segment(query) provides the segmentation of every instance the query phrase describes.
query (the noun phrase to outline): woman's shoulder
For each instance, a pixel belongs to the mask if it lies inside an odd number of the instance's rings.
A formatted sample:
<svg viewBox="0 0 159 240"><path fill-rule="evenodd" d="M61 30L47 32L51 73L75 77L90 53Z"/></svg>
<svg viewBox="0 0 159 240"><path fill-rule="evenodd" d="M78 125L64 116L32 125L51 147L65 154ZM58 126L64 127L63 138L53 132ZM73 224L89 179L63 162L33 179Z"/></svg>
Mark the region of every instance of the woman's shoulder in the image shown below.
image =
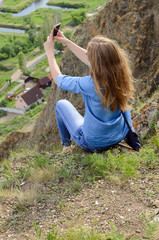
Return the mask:
<svg viewBox="0 0 159 240"><path fill-rule="evenodd" d="M92 75L88 75L83 77L82 78L80 82L82 88L86 90L86 91L91 93L91 94L95 93L95 88L93 80L91 76Z"/></svg>

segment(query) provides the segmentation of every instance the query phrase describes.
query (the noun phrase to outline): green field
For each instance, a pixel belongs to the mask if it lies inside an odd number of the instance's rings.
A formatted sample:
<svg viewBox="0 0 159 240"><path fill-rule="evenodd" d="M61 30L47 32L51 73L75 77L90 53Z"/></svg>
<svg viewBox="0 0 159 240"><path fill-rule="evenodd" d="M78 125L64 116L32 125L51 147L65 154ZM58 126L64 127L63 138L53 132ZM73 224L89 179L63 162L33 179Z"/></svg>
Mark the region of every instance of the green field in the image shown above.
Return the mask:
<svg viewBox="0 0 159 240"><path fill-rule="evenodd" d="M16 57L1 61L0 62L1 65L7 67L13 67L13 69L9 71L2 71L0 68L0 89L2 88L6 81L10 79L13 72L17 70L18 68L18 64L17 55ZM4 33L0 33L0 44L1 48L6 44L11 43L13 41L18 40L16 39L23 41L21 42L25 42L27 38L27 34L20 34Z"/></svg>
<svg viewBox="0 0 159 240"><path fill-rule="evenodd" d="M29 5L29 4L33 2L33 0L24 0L26 1L22 0L3 0L3 4L1 8L0 6L0 10L3 11L8 12L6 11L11 12L17 12L23 9Z"/></svg>
<svg viewBox="0 0 159 240"><path fill-rule="evenodd" d="M23 5L25 3L29 3L34 1L32 0L24 0L26 1L22 0L3 0L3 4L4 6L8 6L13 5L14 6L19 5Z"/></svg>
<svg viewBox="0 0 159 240"><path fill-rule="evenodd" d="M106 0L101 0L100 2L97 0L92 0L88 1L84 0L83 1L77 0L68 0L64 1L60 0L50 0L49 3L51 5L59 6L62 7L79 8L84 8L88 9L86 10L90 12L92 11L95 11L97 7L106 3Z"/></svg>
<svg viewBox="0 0 159 240"><path fill-rule="evenodd" d="M10 42L14 39L14 40L19 39L23 41L25 41L27 36L27 34L18 34L14 33L16 34L10 33L0 33L0 48L7 43Z"/></svg>
<svg viewBox="0 0 159 240"><path fill-rule="evenodd" d="M96 0L92 0L88 2L87 1L69 0L65 2L58 0L54 1L55 4L63 6L71 4L71 7L76 4L79 7L84 7L77 10L72 10L48 9L46 8L42 9L38 9L32 13L26 16L22 17L16 17L9 13L0 13L1 23L0 21L0 26L6 26L16 28L27 29L31 29L33 32L41 30L39 35L46 34L42 37L45 39L53 25L57 22L61 22L62 24L61 28L65 28L66 24L72 21L72 14L78 13L78 15L83 8L87 12L91 12L96 11L98 7L106 2L106 0L99 1L100 3ZM29 39L29 33L22 34L4 33L0 33L0 50L4 45L11 44L14 48L16 40L20 40L21 42L26 43L27 49L29 51L24 51L25 56L28 57L34 49L38 47L37 43L38 41L38 37L34 42ZM10 79L13 73L19 68L18 63L18 57L14 55L14 57L10 57L5 60L1 60L0 77L0 90L6 82ZM22 0L3 0L3 10L16 12L25 7L33 1L31 0L26 1ZM36 67L34 70L34 77L42 77L46 75L45 69L48 65L47 58L40 63ZM3 67L8 68L12 67L12 70L3 70ZM60 59L60 56L57 56L59 63ZM53 5L53 1L48 2ZM34 24L34 28L30 27ZM37 36L33 36L33 39Z"/></svg>
<svg viewBox="0 0 159 240"><path fill-rule="evenodd" d="M28 15L26 16L28 17L15 17L11 14L8 13L4 14L0 14L1 22L0 21L0 26L12 26L18 28L20 28L29 29L29 25L27 22L27 21L31 21L38 27L40 27L44 22L46 18L46 17L52 19L52 22L54 21L53 19L60 19L57 21L61 21L63 27L69 22L71 21L71 13L75 11L67 10L63 10L55 9L57 10L51 9L37 9L36 11Z"/></svg>

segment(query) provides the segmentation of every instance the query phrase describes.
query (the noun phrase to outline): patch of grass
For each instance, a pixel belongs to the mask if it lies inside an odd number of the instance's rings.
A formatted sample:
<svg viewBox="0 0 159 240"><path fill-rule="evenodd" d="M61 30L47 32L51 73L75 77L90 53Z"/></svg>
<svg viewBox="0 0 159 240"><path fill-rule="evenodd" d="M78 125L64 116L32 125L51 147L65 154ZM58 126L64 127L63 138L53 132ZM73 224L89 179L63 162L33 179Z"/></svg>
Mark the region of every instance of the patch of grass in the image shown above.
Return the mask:
<svg viewBox="0 0 159 240"><path fill-rule="evenodd" d="M11 92L13 88L19 84L18 82L14 82L10 85L12 86L10 86L3 92L4 93L0 95L0 101L5 98L5 96L7 92Z"/></svg>
<svg viewBox="0 0 159 240"><path fill-rule="evenodd" d="M20 204L27 204L31 205L34 201L38 199L39 195L39 191L41 188L42 187L38 184L34 184L34 185L29 188L28 188L24 191L20 191L17 195L17 199L18 199Z"/></svg>
<svg viewBox="0 0 159 240"><path fill-rule="evenodd" d="M5 116L7 116L7 112L6 112L2 110L0 110L0 118L1 118Z"/></svg>
<svg viewBox="0 0 159 240"><path fill-rule="evenodd" d="M25 206L20 203L18 203L12 206L13 212L13 214L16 214L20 212L25 212L27 210Z"/></svg>
<svg viewBox="0 0 159 240"><path fill-rule="evenodd" d="M27 1L19 0L3 0L3 6L1 7L0 8L1 11L12 12L17 12L23 9L28 6L32 1L33 3L33 0L25 0Z"/></svg>
<svg viewBox="0 0 159 240"><path fill-rule="evenodd" d="M36 234L36 238L38 239L53 240L106 240L105 235L97 232L93 229L86 227L80 226L77 228L71 228L67 230L62 231L58 231L55 224L52 225L52 229L51 231L47 233L46 237L44 237L42 232L39 226L35 223L34 224Z"/></svg>
<svg viewBox="0 0 159 240"><path fill-rule="evenodd" d="M38 168L43 168L47 166L49 166L50 162L50 159L45 155L38 155L34 157L34 162L33 163L35 168L40 167Z"/></svg>
<svg viewBox="0 0 159 240"><path fill-rule="evenodd" d="M72 0L66 1L56 1L58 0L54 1L50 0L48 3L48 5L59 6L59 7L74 8L85 8L86 4L80 1L78 2L77 0L75 1L70 1Z"/></svg>
<svg viewBox="0 0 159 240"><path fill-rule="evenodd" d="M82 0L84 1L76 0L68 0L64 1L58 0L50 0L49 3L49 5L54 5L63 7L78 8L86 8L88 12L89 11L95 11L97 7L99 7L101 5L105 4L106 2L105 0L101 0L100 2L96 0L88 0L90 1Z"/></svg>
<svg viewBox="0 0 159 240"><path fill-rule="evenodd" d="M51 165L43 168L36 168L32 169L31 173L30 178L29 178L32 183L42 183L47 182L51 180L54 181L52 180L56 180L57 176L57 174L56 170L54 166Z"/></svg>
<svg viewBox="0 0 159 240"><path fill-rule="evenodd" d="M33 224L36 234L36 239L51 240L127 240L125 239L134 240L142 240L144 239L135 235L126 237L124 233L120 233L111 221L111 227L112 229L110 233L104 234L99 230L98 231L92 228L84 226L77 226L74 228L70 228L66 230L61 231L57 229L55 224L52 225L52 230L48 232L47 232L45 236L44 234L40 228L36 223ZM151 240L157 240L159 235L155 235L158 233L158 227L157 229L158 224L154 222L146 222L145 225L146 229L145 233L144 238Z"/></svg>
<svg viewBox="0 0 159 240"><path fill-rule="evenodd" d="M142 222L144 223L146 231L145 229L145 237L150 240L154 240L155 233L157 232L159 225L159 223L151 219L155 218L153 217L155 216L149 217L151 216L147 216L144 214L142 214L141 217Z"/></svg>
<svg viewBox="0 0 159 240"><path fill-rule="evenodd" d="M154 148L153 150L153 147L152 147L148 145L149 146L142 147L139 155L140 158L140 162L141 166L147 169L154 169L158 168L159 164L158 160L159 158L159 152L156 152Z"/></svg>
<svg viewBox="0 0 159 240"><path fill-rule="evenodd" d="M0 136L3 136L3 138L13 131L20 129L21 129L28 124L30 124L34 122L38 117L44 106L44 103L41 104L36 106L36 108L32 109L31 109L28 111L23 115L22 116L13 118L13 119L6 122L2 124L0 124Z"/></svg>
<svg viewBox="0 0 159 240"><path fill-rule="evenodd" d="M105 156L101 154L98 154L94 153L93 155L89 155L85 157L82 161L82 163L85 167L87 174L93 181L102 178L108 178L113 174L117 174L121 176L121 178L125 180L132 177L138 177L137 170L140 162L136 153L132 153L128 155L125 153L121 153L120 154L118 150L115 150L114 153L107 151L107 155Z"/></svg>
<svg viewBox="0 0 159 240"><path fill-rule="evenodd" d="M3 181L2 179L1 186L3 188L15 188L20 189L21 185L30 175L30 168L28 167L20 167L16 173L9 167L10 168L4 168L2 171L2 175L3 175L5 179Z"/></svg>

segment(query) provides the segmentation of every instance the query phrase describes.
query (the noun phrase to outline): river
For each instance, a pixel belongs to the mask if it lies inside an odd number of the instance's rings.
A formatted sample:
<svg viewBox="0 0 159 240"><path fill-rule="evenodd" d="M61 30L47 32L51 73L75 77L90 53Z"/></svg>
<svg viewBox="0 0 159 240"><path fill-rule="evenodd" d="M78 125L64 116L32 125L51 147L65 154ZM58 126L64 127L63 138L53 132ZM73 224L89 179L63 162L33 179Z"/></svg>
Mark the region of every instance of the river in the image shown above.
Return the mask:
<svg viewBox="0 0 159 240"><path fill-rule="evenodd" d="M12 28L10 28L0 27L0 32L13 33L24 33L27 31L19 29L14 28L16 29Z"/></svg>
<svg viewBox="0 0 159 240"><path fill-rule="evenodd" d="M51 6L47 5L47 2L50 0L35 0L33 3L20 12L18 13L14 13L13 16L18 17L22 17L27 15L31 13L40 8L50 8L54 9L69 10L73 10L69 8L63 8L55 6ZM0 32L4 32L19 33L25 33L25 30L17 29L10 28L0 27ZM4 0L0 0L1 3Z"/></svg>

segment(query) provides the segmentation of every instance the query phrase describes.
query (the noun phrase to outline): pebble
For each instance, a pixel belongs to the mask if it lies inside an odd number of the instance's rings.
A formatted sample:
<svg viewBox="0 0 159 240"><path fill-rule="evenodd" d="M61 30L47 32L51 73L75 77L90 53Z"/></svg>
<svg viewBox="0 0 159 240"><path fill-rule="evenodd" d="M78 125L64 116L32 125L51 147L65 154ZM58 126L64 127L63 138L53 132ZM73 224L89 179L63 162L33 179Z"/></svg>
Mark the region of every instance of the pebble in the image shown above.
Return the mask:
<svg viewBox="0 0 159 240"><path fill-rule="evenodd" d="M159 216L156 216L154 219L155 222L159 222Z"/></svg>
<svg viewBox="0 0 159 240"><path fill-rule="evenodd" d="M159 208L159 200L155 200L153 203L154 206L158 208Z"/></svg>
<svg viewBox="0 0 159 240"><path fill-rule="evenodd" d="M110 192L113 194L116 192L113 190Z"/></svg>

